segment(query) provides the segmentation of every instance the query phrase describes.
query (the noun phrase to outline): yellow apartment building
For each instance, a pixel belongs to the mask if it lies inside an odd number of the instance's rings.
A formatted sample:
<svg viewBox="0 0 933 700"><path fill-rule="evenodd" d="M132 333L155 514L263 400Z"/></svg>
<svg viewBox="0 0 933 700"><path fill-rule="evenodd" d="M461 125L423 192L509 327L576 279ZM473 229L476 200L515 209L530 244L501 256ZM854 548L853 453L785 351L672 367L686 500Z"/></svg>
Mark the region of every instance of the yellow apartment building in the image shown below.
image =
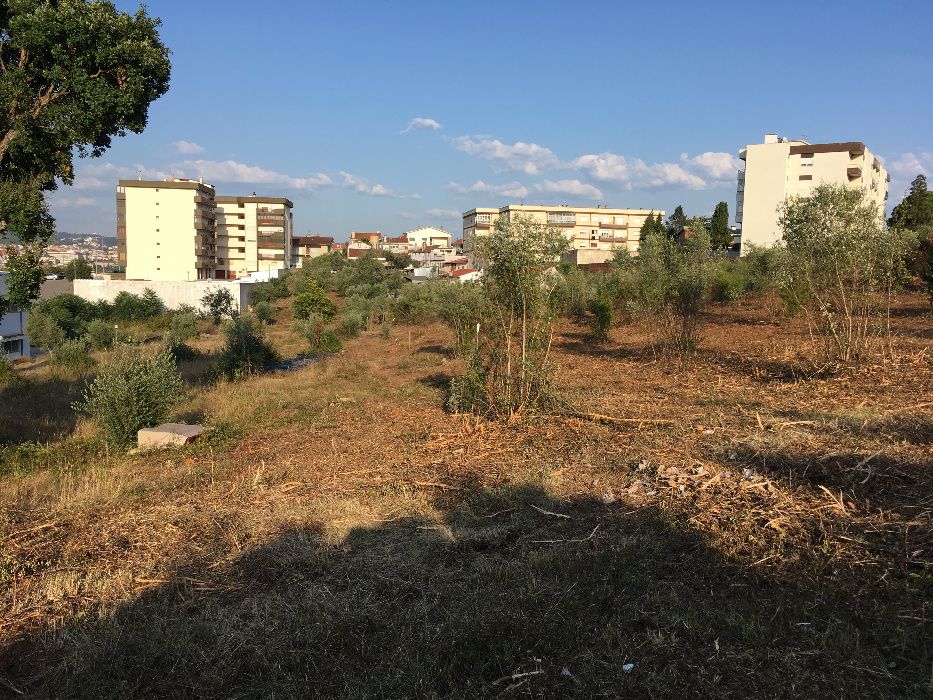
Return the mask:
<svg viewBox="0 0 933 700"><path fill-rule="evenodd" d="M739 152L739 157L745 164L745 169L738 173L735 220L741 234L741 251L746 252L749 245L770 246L780 241L781 233L778 227L778 208L789 196L805 196L819 183L843 184L850 187L863 189L878 206L879 216L883 217L888 193L889 174L876 156L861 142L845 142L812 144L802 140L789 140L774 134L766 134L763 144L751 144Z"/></svg>
<svg viewBox="0 0 933 700"><path fill-rule="evenodd" d="M215 192L213 187L202 182L179 178L164 181L122 180L118 182L116 198L118 253L119 264L125 266L127 280L182 281L214 278L216 267L215 242Z"/></svg>
<svg viewBox="0 0 933 700"><path fill-rule="evenodd" d="M611 259L615 251L623 248L633 252L637 251L642 225L649 215L665 214L664 210L656 210L598 207L578 207L563 205L507 205L500 208L476 208L463 213L463 244L465 250L471 250L473 237L488 235L494 228L498 219L504 217L506 221L515 216L529 217L533 221L561 229L571 245L572 251L581 251L574 254L575 259L591 262L601 262Z"/></svg>
<svg viewBox="0 0 933 700"><path fill-rule="evenodd" d="M293 203L286 198L254 196L220 196L215 198L217 217L217 278L236 279L252 272L262 272L274 269L288 269L292 259Z"/></svg>

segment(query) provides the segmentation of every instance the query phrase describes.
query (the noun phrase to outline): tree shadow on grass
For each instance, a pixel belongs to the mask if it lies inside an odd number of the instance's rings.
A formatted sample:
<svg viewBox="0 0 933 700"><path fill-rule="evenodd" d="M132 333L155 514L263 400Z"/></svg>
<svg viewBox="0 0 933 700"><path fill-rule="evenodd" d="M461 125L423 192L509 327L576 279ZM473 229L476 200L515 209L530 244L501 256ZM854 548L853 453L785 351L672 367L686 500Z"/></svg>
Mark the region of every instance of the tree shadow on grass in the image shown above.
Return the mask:
<svg viewBox="0 0 933 700"><path fill-rule="evenodd" d="M83 377L71 378L56 376L47 376L40 378L29 378L0 388L0 445L27 442L49 442L71 435L77 423L78 416L71 406L73 402L80 400L87 380Z"/></svg>
<svg viewBox="0 0 933 700"><path fill-rule="evenodd" d="M200 560L169 563L149 580L164 580L112 612L35 632L0 657L1 673L30 695L73 697L797 697L806 696L891 697L920 691L929 671L920 640L896 631L898 622L872 600L846 593L846 585L772 579L721 555L700 534L669 521L660 511L580 497L558 502L534 485L488 490L468 485L433 499L438 517L407 517L352 531L335 543L317 522L296 525L242 552L220 551L230 545L219 541Z"/></svg>

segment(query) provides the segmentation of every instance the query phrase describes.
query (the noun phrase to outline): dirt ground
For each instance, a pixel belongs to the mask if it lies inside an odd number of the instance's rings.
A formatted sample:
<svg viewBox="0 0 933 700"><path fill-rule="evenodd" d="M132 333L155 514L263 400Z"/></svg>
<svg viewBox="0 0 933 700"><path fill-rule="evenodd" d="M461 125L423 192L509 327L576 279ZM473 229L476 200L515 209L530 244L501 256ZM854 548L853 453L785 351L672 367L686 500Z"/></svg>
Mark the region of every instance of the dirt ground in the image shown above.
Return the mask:
<svg viewBox="0 0 933 700"><path fill-rule="evenodd" d="M0 693L58 697L919 697L933 693L930 610L933 555L933 316L925 298L905 294L894 309L892 353L851 373L818 371L803 318L787 318L759 299L710 308L701 348L689 368L653 356L642 328L630 324L614 329L608 342L595 346L582 326L564 323L555 342L561 391L583 416L549 416L499 423L445 413L447 381L461 369L443 326L394 327L386 339L374 330L306 369L190 389L176 416L213 427L209 439L178 451L124 457L81 447L92 431L82 422L57 427L64 436L42 468L9 475L0 484ZM272 335L287 340L284 321Z"/></svg>

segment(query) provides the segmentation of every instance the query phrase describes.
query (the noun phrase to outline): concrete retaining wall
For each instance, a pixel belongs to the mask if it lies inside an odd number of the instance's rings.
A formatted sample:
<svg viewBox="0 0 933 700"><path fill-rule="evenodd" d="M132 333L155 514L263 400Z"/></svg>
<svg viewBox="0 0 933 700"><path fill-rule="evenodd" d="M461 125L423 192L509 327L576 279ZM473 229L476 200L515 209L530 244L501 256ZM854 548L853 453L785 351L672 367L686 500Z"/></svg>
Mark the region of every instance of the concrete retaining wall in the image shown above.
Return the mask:
<svg viewBox="0 0 933 700"><path fill-rule="evenodd" d="M105 280L82 280L74 280L74 294L89 301L105 300L111 303L121 291L140 295L148 288L152 289L160 298L168 309L175 309L184 303L202 311L201 299L206 292L224 288L231 292L236 310L245 310L249 303L253 282L218 280L178 281Z"/></svg>

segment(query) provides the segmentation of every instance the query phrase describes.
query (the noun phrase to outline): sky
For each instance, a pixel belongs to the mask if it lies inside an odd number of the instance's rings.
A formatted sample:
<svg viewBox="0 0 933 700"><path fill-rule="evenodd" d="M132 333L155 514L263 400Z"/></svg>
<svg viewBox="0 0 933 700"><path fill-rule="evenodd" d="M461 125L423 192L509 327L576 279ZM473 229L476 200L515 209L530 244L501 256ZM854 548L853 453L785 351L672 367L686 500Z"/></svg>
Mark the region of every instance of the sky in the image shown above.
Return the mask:
<svg viewBox="0 0 933 700"><path fill-rule="evenodd" d="M170 91L151 105L146 131L118 139L101 159L77 159L75 185L62 187L48 198L60 231L115 235L115 189L118 178L204 177L222 195L288 196L294 203L295 235L318 234L345 241L352 230L397 234L426 224L461 233L463 210L517 203L633 207L667 211L682 203L688 215L708 215L721 199L734 211L738 150L771 132L812 142L861 141L883 158L892 176L889 205L895 205L916 173L933 174L933 42L929 42L933 3L859 0L808 2L618 2L523 0L491 2L353 1L162 0L149 3L148 12L162 19L161 36L173 53ZM139 3L116 1L118 8L135 12Z"/></svg>

